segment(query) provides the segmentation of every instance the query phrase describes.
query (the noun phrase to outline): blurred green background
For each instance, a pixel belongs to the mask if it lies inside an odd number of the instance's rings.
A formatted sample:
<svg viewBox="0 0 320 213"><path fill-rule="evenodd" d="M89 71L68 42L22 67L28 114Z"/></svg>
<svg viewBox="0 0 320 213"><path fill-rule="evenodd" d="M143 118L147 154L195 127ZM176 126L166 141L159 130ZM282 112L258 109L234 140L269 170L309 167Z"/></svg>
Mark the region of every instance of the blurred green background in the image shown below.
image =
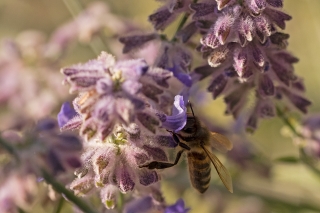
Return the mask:
<svg viewBox="0 0 320 213"><path fill-rule="evenodd" d="M279 163L276 159L289 156L298 157L299 153L297 148L290 138L282 135L284 131L282 121L278 118L261 121L258 129L254 134L248 136L258 153L272 165L271 174L271 179L264 179L251 172L245 171L238 175L234 194L229 194L222 188L211 188L207 194L199 195L194 189L180 190L176 183L189 187L186 163L181 163L179 168L180 176L169 175L168 179L163 177L163 186L165 197L168 203L173 203L181 196L185 199L186 205L192 208L191 213L201 212L205 213L220 212L214 207L227 201L229 207L222 212L249 213L257 212L253 207L261 205L267 208L263 212L281 213L286 212L301 212L305 213L320 212L320 177L311 172L306 166L299 163ZM310 114L320 112L319 92L320 88L320 1L316 0L284 0L284 10L294 18L287 23L285 32L290 34L288 50L299 58L300 62L295 65L296 72L303 77L307 90L306 95L313 103L309 110ZM58 26L73 18L67 5L77 8L76 0L0 0L0 39L10 37L16 37L21 31L34 29L43 31L48 37ZM141 27L147 30L152 30L151 26L147 21L147 16L157 9L162 4L153 0L111 0L105 1L110 7L112 13L128 18L139 23ZM228 126L232 121L231 117L225 117L223 112L225 108L222 98L212 102L209 94L205 106L195 107L198 112L203 111L208 113L206 116L215 121L217 125ZM64 65L86 61L96 56L88 45L79 44L72 48L63 62ZM83 6L89 4L92 0L79 0ZM213 173L213 183L220 184L215 174ZM314 210L306 210L309 208L295 208L295 206L303 207L303 203ZM223 162L227 160L222 155L218 155ZM178 171L172 169L172 173ZM230 164L226 163L226 168Z"/></svg>

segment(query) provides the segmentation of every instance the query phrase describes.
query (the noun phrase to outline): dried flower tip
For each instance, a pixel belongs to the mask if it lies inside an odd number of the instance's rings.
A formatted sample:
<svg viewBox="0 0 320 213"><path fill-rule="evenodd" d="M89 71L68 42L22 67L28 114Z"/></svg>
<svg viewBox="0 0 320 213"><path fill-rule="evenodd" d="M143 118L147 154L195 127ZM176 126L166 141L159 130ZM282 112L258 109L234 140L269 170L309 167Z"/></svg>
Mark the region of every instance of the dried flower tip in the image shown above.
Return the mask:
<svg viewBox="0 0 320 213"><path fill-rule="evenodd" d="M167 25L173 20L173 13L170 12L168 8L165 7L158 10L158 11L153 14L149 16L149 20L153 25L156 30L164 30Z"/></svg>
<svg viewBox="0 0 320 213"><path fill-rule="evenodd" d="M220 74L215 78L213 80L208 88L208 91L211 92L212 92L213 98L214 99L216 99L223 91L227 84L227 78L224 74Z"/></svg>
<svg viewBox="0 0 320 213"><path fill-rule="evenodd" d="M197 27L196 22L192 22L178 32L177 35L177 37L180 37L183 43L185 43L196 33L198 28Z"/></svg>
<svg viewBox="0 0 320 213"><path fill-rule="evenodd" d="M283 0L266 0L268 4L274 7L280 8L283 7Z"/></svg>
<svg viewBox="0 0 320 213"><path fill-rule="evenodd" d="M119 40L120 42L124 44L123 51L121 51L125 54L132 51L133 50L141 48L143 48L141 47L150 41L159 38L158 34L153 33L153 34L140 35L136 35L124 37L120 37Z"/></svg>
<svg viewBox="0 0 320 213"><path fill-rule="evenodd" d="M190 9L194 11L195 11L192 18L196 20L201 19L201 18L210 14L214 12L216 8L216 3L212 2L207 2L209 3L194 3L190 4Z"/></svg>
<svg viewBox="0 0 320 213"><path fill-rule="evenodd" d="M267 96L273 96L275 93L275 89L274 85L272 81L268 75L261 75L260 77L259 84L259 88L258 90L260 95L264 97Z"/></svg>

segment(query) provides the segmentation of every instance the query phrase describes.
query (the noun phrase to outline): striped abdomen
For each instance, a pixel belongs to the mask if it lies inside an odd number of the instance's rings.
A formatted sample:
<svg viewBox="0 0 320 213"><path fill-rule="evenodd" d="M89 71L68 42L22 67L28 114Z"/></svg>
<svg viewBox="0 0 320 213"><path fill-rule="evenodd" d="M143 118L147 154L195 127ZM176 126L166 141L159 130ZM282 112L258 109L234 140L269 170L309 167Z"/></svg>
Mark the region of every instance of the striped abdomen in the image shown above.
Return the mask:
<svg viewBox="0 0 320 213"><path fill-rule="evenodd" d="M204 193L208 188L210 183L211 173L211 162L209 158L203 149L195 149L197 150L192 150L188 152L187 156L189 169L190 179L193 187L199 191L200 193Z"/></svg>

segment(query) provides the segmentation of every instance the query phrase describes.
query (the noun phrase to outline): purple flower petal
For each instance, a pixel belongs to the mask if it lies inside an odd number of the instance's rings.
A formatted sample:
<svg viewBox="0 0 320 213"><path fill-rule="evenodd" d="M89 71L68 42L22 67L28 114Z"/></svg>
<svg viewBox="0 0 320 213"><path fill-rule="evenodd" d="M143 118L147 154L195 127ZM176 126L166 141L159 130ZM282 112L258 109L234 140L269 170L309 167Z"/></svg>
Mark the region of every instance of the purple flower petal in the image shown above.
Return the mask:
<svg viewBox="0 0 320 213"><path fill-rule="evenodd" d="M152 197L148 196L145 197L137 199L134 200L125 205L124 209L124 213L142 213L149 212L149 211L153 206Z"/></svg>
<svg viewBox="0 0 320 213"><path fill-rule="evenodd" d="M181 199L179 199L176 203L170 206L169 206L165 209L165 213L186 213L191 209L189 208L185 208L185 205L183 200Z"/></svg>
<svg viewBox="0 0 320 213"><path fill-rule="evenodd" d="M156 182L159 180L158 174L154 171L148 169L144 169L138 172L139 180L140 184L145 185L143 186L147 186Z"/></svg>
<svg viewBox="0 0 320 213"><path fill-rule="evenodd" d="M157 144L161 145L159 146L171 147L175 147L179 144L172 138L174 137L170 136L160 135L161 136L156 136L154 140L155 141L157 141Z"/></svg>
<svg viewBox="0 0 320 213"><path fill-rule="evenodd" d="M64 126L67 122L77 115L77 112L71 107L69 102L64 102L62 106L60 112L59 111L57 118L58 120L58 124L60 128Z"/></svg>
<svg viewBox="0 0 320 213"><path fill-rule="evenodd" d="M167 69L171 71L172 71L173 75L180 81L185 85L188 87L191 87L192 83L192 81L191 76L184 72L182 67L178 65L173 66L175 67L169 68Z"/></svg>
<svg viewBox="0 0 320 213"><path fill-rule="evenodd" d="M56 120L52 119L43 119L38 122L36 127L37 131L48 131L53 130L57 127L56 124Z"/></svg>
<svg viewBox="0 0 320 213"><path fill-rule="evenodd" d="M128 164L123 162L122 162L117 166L116 173L116 179L118 187L122 193L128 193L126 192L131 191L134 189L135 183L133 175L129 168L124 164Z"/></svg>
<svg viewBox="0 0 320 213"><path fill-rule="evenodd" d="M153 160L160 161L168 161L167 155L166 155L165 151L160 148L156 147L152 147L147 145L143 145L143 147L142 148L147 152L149 156L151 156Z"/></svg>
<svg viewBox="0 0 320 213"><path fill-rule="evenodd" d="M174 106L172 111L172 115L170 116L166 116L166 120L162 123L163 127L169 130L176 132L180 131L185 125L186 123L186 117L187 119L185 103L183 96L179 95L178 95L176 96L175 97Z"/></svg>

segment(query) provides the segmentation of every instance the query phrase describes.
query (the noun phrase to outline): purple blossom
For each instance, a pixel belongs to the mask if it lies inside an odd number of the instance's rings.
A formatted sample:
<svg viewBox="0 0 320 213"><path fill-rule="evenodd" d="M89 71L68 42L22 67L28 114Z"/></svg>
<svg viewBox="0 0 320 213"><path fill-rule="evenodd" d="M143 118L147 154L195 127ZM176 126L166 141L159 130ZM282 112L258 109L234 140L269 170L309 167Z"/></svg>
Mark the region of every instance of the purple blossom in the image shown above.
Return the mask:
<svg viewBox="0 0 320 213"><path fill-rule="evenodd" d="M159 35L154 33L150 34L140 35L134 35L130 36L122 37L119 38L119 41L124 44L123 50L121 51L125 54L126 53L128 53L134 50L141 49L149 42L151 41L159 38Z"/></svg>
<svg viewBox="0 0 320 213"><path fill-rule="evenodd" d="M176 78L187 87L191 87L192 83L192 81L191 77L189 73L190 71L190 67L192 60L192 56L190 52L181 45L164 42L156 63L157 66L167 70L171 71Z"/></svg>
<svg viewBox="0 0 320 213"><path fill-rule="evenodd" d="M46 146L46 151L44 155L47 165L46 167L55 175L59 173L64 172L71 171L82 166L82 163L80 159L80 154L83 148L82 141L77 137L73 134L69 133L59 133L55 120L48 119L39 121L36 127L37 143L41 146Z"/></svg>
<svg viewBox="0 0 320 213"><path fill-rule="evenodd" d="M160 119L162 119L162 126L166 129L174 132L178 132L179 131L185 126L187 117L186 112L187 110L185 101L183 96L179 95L178 94L175 98L174 105L172 111L172 115L170 116L164 116Z"/></svg>
<svg viewBox="0 0 320 213"><path fill-rule="evenodd" d="M80 64L62 69L63 73L66 77L65 81L71 85L70 92L79 92L78 96L73 102L75 110L80 114L72 119L63 126L63 129L72 129L80 127L80 133L88 139L98 137L103 140L113 131L116 124L130 125L130 123L137 122L143 125L150 132L155 133L159 125L157 117L153 116L151 108L146 106L150 105L148 101L153 101L160 104L161 96L165 94L164 90L168 87L167 81L171 76L170 72L159 68L149 68L145 61L141 59L122 61L116 62L112 56L104 52L99 57L84 64ZM83 121L79 126L79 120Z"/></svg>
<svg viewBox="0 0 320 213"><path fill-rule="evenodd" d="M191 76L187 74L184 72L182 67L178 65L174 65L174 67L170 68L167 69L170 71L172 71L173 75L178 79L185 85L188 87L191 87L192 83L192 81Z"/></svg>
<svg viewBox="0 0 320 213"><path fill-rule="evenodd" d="M126 204L124 208L124 213L145 213L150 211L153 207L153 201L151 196L144 196L146 197L139 198L132 201Z"/></svg>
<svg viewBox="0 0 320 213"><path fill-rule="evenodd" d="M64 126L66 123L77 115L78 115L76 111L71 107L69 102L65 102L61 107L60 111L57 116L58 123L60 128Z"/></svg>
<svg viewBox="0 0 320 213"><path fill-rule="evenodd" d="M182 12L188 11L188 6L191 2L188 0L168 0L166 4L158 9L157 11L149 16L149 20L152 24L156 30L163 30L176 19L177 16Z"/></svg>
<svg viewBox="0 0 320 213"><path fill-rule="evenodd" d="M214 99L223 94L227 107L226 114L232 114L236 119L244 109L248 100L247 96L251 91L255 91L255 106L251 108L247 121L247 127L253 131L257 127L259 118L271 117L275 115L274 110L274 101L283 95L302 112L306 113L310 102L300 94L304 87L299 78L294 74L293 64L299 60L286 51L287 41L289 35L278 32L278 28L285 29L285 22L292 18L278 9L282 6L282 0L277 0L273 1L265 0L242 1L242 3L231 0L219 0L215 2L204 2L191 4L190 8L194 11L193 19L199 23L197 25L204 34L197 49L201 52L203 57L208 59L208 64L212 67L204 66L199 67L194 70L196 74L192 74L194 82L198 79L202 79L210 75L212 79L207 91L212 93ZM199 24L205 20L213 24L207 25Z"/></svg>
<svg viewBox="0 0 320 213"><path fill-rule="evenodd" d="M107 137L105 141L95 140L90 140L85 143L85 149L82 156L82 160L84 163L83 168L78 171L78 177L71 185L71 189L75 191L75 193L85 195L94 191L94 189L101 189L100 192L102 200L107 208L114 208L115 205L116 193L127 193L139 188L151 185L159 181L160 177L157 171L144 168L140 168L140 166L153 160L166 162L168 159L166 152L157 144L156 137L143 131L136 125L131 125L125 129L118 126L113 134Z"/></svg>
<svg viewBox="0 0 320 213"><path fill-rule="evenodd" d="M165 209L165 213L186 213L191 209L189 208L185 208L185 205L183 200L181 199L179 199L176 203L170 206L169 206Z"/></svg>
<svg viewBox="0 0 320 213"><path fill-rule="evenodd" d="M38 183L41 179L44 169L54 178L58 181L66 182L74 170L82 165L80 158L80 154L82 150L82 144L79 138L70 133L60 133L57 124L56 120L46 119L38 122L34 128L27 126L26 131L23 127L21 132L12 130L4 132L1 135L15 151L18 162L13 159L4 164L0 171L8 174L0 182L0 206L2 211L9 212L14 212L18 211L18 207L22 209L31 209L38 193Z"/></svg>

